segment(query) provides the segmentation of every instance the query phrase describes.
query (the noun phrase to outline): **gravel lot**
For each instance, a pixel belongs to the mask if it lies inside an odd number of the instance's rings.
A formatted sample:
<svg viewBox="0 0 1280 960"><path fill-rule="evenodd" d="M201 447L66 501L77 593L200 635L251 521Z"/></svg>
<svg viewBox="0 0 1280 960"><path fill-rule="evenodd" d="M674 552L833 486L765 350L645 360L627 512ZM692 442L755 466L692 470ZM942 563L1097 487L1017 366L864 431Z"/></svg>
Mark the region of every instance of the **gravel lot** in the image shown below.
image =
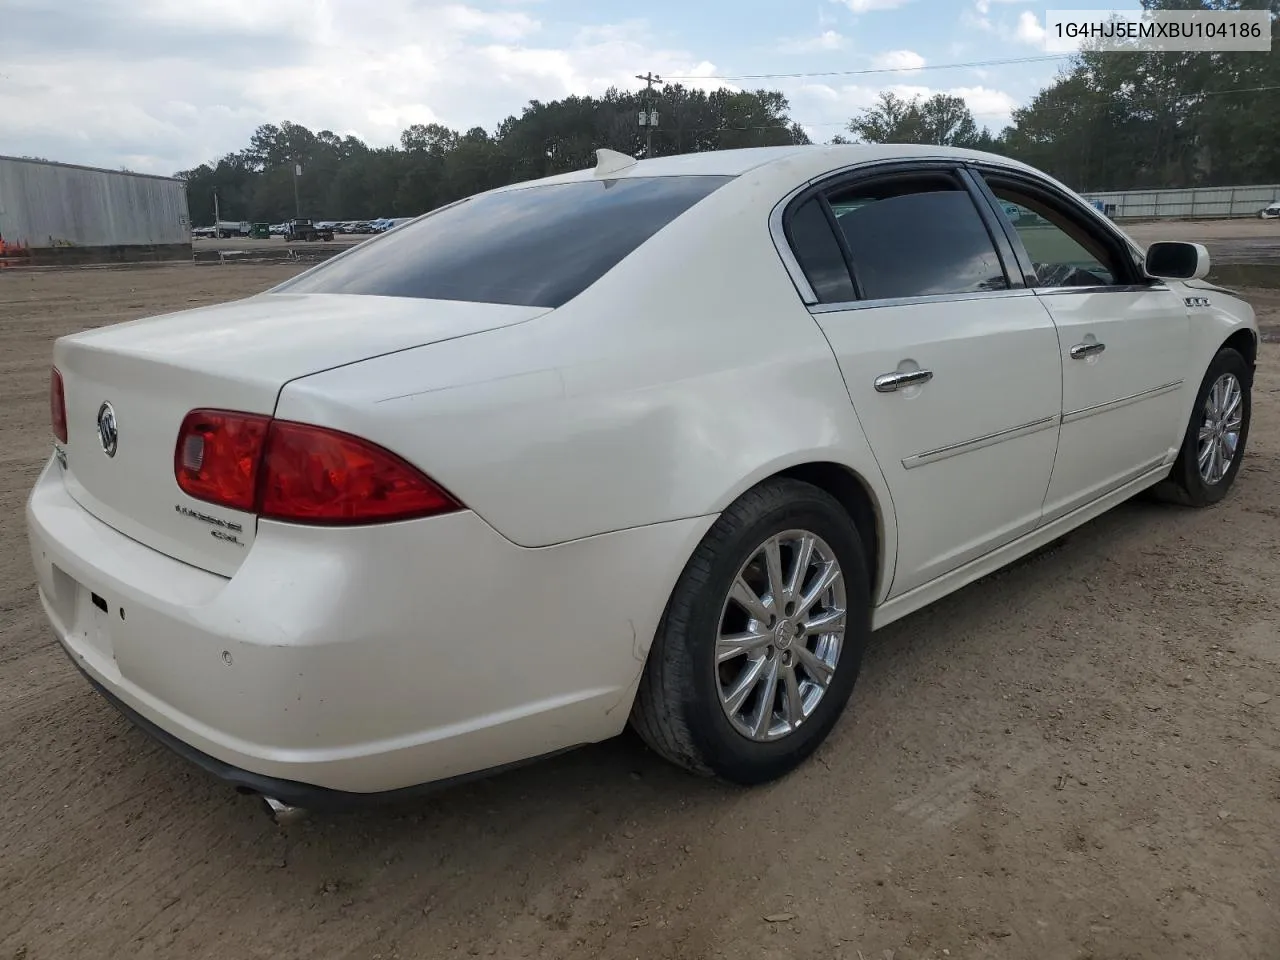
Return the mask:
<svg viewBox="0 0 1280 960"><path fill-rule="evenodd" d="M0 537L0 960L62 960L85 957L355 958L484 957L979 959L1280 958L1280 347L1264 345L1249 452L1232 496L1216 509L1195 512L1134 500L1044 553L877 634L851 710L813 762L779 784L747 792L689 778L653 758L630 736L397 809L316 819L283 831L242 798L152 743L91 692L48 635L33 584L20 511L48 448L47 381L51 339L76 329L248 294L290 275L296 266L183 267L0 273ZM1250 292L1272 330L1280 329L1280 290Z"/></svg>
<svg viewBox="0 0 1280 960"><path fill-rule="evenodd" d="M1205 243L1210 252L1212 262L1219 265L1238 264L1272 264L1280 266L1280 221L1251 218L1226 220L1201 220L1122 222L1117 224L1142 244L1160 240L1187 240Z"/></svg>

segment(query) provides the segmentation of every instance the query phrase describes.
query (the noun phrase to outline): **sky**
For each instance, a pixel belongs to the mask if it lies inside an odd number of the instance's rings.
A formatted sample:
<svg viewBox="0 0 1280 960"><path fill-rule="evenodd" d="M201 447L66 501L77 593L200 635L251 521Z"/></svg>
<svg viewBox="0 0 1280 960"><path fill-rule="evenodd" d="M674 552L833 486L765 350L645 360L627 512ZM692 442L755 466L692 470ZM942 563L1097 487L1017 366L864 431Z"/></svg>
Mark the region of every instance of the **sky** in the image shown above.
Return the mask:
<svg viewBox="0 0 1280 960"><path fill-rule="evenodd" d="M1059 71L1065 60L1048 58L1042 32L1047 9L1137 8L1136 0L791 0L651 0L643 5L593 0L75 0L0 0L0 153L168 175L243 148L257 125L288 120L386 146L409 124L436 122L458 129L495 127L530 101L641 87L635 75L651 71L691 86L780 89L790 98L791 114L816 142L826 142L885 89L907 96L945 91L965 98L979 123L996 131ZM792 76L743 80L763 73Z"/></svg>

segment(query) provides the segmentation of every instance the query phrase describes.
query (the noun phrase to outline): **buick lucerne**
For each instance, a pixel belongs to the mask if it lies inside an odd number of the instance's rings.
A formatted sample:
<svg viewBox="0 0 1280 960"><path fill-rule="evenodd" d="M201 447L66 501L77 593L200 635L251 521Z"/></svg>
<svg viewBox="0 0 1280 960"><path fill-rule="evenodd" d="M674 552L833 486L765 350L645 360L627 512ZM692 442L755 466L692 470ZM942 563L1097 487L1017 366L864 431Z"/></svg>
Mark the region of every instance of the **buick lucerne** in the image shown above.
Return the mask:
<svg viewBox="0 0 1280 960"><path fill-rule="evenodd" d="M593 168L497 189L436 210L247 299L78 333L55 342L51 383L53 451L28 501L27 522L41 600L57 639L90 682L137 724L229 783L283 805L317 807L437 785L616 736L629 722L658 754L695 772L749 785L787 774L826 738L851 697L868 634L1027 554L1144 490L1189 507L1209 507L1229 492L1246 447L1258 337L1252 308L1206 279L1210 258L1202 245L1167 241L1142 248L1074 191L1028 166L990 154L924 146L790 146L636 160L602 149Z"/></svg>

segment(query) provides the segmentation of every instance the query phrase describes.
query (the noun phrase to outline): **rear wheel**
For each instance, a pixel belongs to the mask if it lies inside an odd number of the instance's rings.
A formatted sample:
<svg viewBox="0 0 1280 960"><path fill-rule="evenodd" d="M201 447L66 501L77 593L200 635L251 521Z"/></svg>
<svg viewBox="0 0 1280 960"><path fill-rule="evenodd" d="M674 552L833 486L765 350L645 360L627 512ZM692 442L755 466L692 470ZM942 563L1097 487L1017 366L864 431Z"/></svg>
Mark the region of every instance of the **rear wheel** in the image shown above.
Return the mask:
<svg viewBox="0 0 1280 960"><path fill-rule="evenodd" d="M1165 499L1190 506L1203 507L1219 502L1226 494L1238 473L1246 446L1251 418L1252 371L1242 355L1234 349L1224 348L1214 357L1201 384L1180 452L1168 478L1155 491Z"/></svg>
<svg viewBox="0 0 1280 960"><path fill-rule="evenodd" d="M870 628L869 578L862 543L850 519L838 502L819 488L794 480L773 480L748 492L721 515L690 559L672 595L649 657L630 723L657 753L690 770L744 784L766 782L788 773L809 756L826 737L844 709L858 675L864 643Z"/></svg>

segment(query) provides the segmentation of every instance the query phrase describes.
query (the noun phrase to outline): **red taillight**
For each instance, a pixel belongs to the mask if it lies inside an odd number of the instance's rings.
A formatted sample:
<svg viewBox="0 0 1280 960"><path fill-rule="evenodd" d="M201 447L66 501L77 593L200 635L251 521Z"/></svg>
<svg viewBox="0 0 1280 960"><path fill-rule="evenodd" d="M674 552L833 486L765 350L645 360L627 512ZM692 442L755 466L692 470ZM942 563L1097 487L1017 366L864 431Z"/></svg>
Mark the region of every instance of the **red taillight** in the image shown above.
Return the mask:
<svg viewBox="0 0 1280 960"><path fill-rule="evenodd" d="M265 518L327 524L355 524L407 519L458 510L460 505L419 471L387 450L350 435L293 422L273 421L266 446L260 513Z"/></svg>
<svg viewBox="0 0 1280 960"><path fill-rule="evenodd" d="M188 414L182 423L175 452L175 474L179 487L191 497L248 512L255 509L258 473L264 441L271 421L269 417L218 410L197 410Z"/></svg>
<svg viewBox="0 0 1280 960"><path fill-rule="evenodd" d="M415 518L459 510L462 505L418 470L389 451L352 435L309 425L223 411L193 411L184 421L175 453L175 470L180 488L193 497L273 519L312 524L363 524Z"/></svg>
<svg viewBox="0 0 1280 960"><path fill-rule="evenodd" d="M63 379L58 369L54 367L51 374L50 391L50 408L52 429L55 439L64 444L68 442L67 420Z"/></svg>

